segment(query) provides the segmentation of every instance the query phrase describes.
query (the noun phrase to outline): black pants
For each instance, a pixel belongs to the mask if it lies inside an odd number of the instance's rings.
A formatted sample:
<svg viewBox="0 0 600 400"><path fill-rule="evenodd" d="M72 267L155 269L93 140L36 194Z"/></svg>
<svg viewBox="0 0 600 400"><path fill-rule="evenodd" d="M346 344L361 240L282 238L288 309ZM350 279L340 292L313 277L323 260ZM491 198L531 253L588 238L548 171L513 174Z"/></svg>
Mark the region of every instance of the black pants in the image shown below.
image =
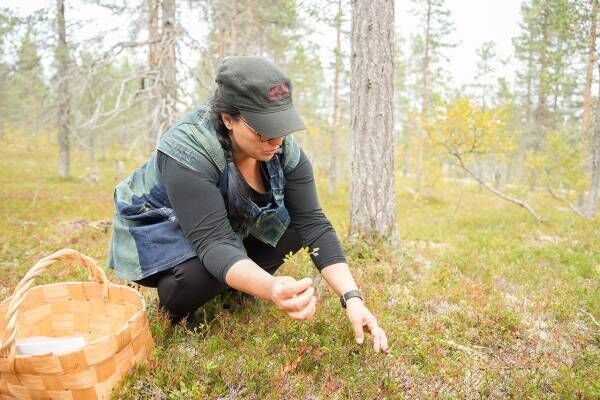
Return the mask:
<svg viewBox="0 0 600 400"><path fill-rule="evenodd" d="M176 321L185 317L215 297L225 289L226 285L220 282L212 275L208 271L196 256L170 269L152 275L135 282L143 286L157 288L161 307L165 308L172 319ZM263 243L252 236L248 236L244 241L248 257L269 273L273 275L283 262L284 257L291 252L295 254L302 246L297 232L289 227L279 241L276 248Z"/></svg>

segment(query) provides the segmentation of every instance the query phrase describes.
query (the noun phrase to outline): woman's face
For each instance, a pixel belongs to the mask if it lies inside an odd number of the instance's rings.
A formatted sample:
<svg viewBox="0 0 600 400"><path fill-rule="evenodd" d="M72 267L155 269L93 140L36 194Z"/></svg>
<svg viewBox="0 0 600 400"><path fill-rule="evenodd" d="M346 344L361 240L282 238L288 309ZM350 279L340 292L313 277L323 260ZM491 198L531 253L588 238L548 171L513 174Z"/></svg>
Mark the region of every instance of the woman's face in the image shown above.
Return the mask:
<svg viewBox="0 0 600 400"><path fill-rule="evenodd" d="M284 137L274 138L263 142L261 135L246 123L241 116L236 119L227 114L223 113L221 115L225 125L230 131L233 152L236 157L249 157L261 161L269 161L275 154L277 150L282 144Z"/></svg>

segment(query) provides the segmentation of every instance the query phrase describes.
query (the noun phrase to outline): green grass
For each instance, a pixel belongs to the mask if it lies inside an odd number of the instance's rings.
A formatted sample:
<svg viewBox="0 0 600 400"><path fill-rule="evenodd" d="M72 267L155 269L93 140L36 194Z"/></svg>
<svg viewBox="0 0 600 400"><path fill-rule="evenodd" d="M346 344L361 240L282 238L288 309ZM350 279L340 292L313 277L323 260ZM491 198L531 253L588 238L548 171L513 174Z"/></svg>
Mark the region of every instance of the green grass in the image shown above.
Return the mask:
<svg viewBox="0 0 600 400"><path fill-rule="evenodd" d="M335 296L321 279L305 253L294 256L279 271L297 277L309 275L316 278L319 298L317 315L308 322L295 322L266 302L240 304L228 296L220 296L198 312L203 323L193 331L180 327L170 331L156 308L156 292L145 289L156 346L149 364L128 375L116 390L118 399L186 399L190 398L233 399L343 399L482 398L591 399L600 397L600 294L600 221L587 221L558 209L559 205L539 194L530 194L528 200L551 222L539 225L524 211L476 188L440 184L431 200L416 199L398 187L397 216L399 243L372 243L348 238L342 240L353 271L368 304L388 334L393 349L388 356L376 355L369 346L354 343L350 326ZM101 222L112 219L112 187L142 161L115 150L111 158L91 163L84 155L73 159L73 179L55 179L56 148L46 143L26 144L8 136L0 147L0 219L0 300L9 296L19 279L40 258L65 246L74 248L104 264L110 232ZM348 186L342 183L334 197L321 190L321 203L342 238L348 233ZM38 279L38 283L84 279L84 273L56 267ZM125 171L116 168L119 160L125 161ZM109 271L112 281L120 281Z"/></svg>

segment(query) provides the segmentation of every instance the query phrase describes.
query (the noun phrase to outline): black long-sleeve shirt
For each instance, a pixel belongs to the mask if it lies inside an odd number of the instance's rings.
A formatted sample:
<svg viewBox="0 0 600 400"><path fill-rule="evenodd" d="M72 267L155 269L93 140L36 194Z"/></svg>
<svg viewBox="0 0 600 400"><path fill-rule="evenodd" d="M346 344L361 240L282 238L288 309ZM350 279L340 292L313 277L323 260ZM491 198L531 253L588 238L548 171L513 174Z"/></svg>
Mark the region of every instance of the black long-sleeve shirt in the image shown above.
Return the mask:
<svg viewBox="0 0 600 400"><path fill-rule="evenodd" d="M207 160L203 162L205 168L195 171L186 167L163 153L158 152L158 167L163 179L169 199L184 233L195 248L200 260L210 273L220 281L225 282L226 273L234 263L247 257L228 220L225 203L218 185L221 172ZM291 225L298 233L304 246L310 249L320 249L311 258L319 270L331 264L346 261L338 238L332 226L322 211L318 200L312 165L302 150L297 166L285 176L284 201L291 218Z"/></svg>

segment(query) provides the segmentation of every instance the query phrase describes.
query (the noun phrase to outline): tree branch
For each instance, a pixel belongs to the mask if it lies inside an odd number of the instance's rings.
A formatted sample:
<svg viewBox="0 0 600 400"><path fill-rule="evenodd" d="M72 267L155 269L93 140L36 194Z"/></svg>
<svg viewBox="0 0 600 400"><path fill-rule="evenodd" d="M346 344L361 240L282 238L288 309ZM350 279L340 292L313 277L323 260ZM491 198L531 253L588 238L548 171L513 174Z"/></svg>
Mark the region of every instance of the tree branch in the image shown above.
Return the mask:
<svg viewBox="0 0 600 400"><path fill-rule="evenodd" d="M463 160L460 154L456 153L450 153L458 160L458 165L474 179L478 182L484 187L491 192L495 194L499 197L505 200L524 208L535 218L537 222L541 222L543 223L547 222L547 219L538 215L529 204L523 201L509 196L496 189L495 189L484 181L478 176L474 173L465 165Z"/></svg>
<svg viewBox="0 0 600 400"><path fill-rule="evenodd" d="M550 185L546 185L546 188L548 192L554 199L564 203L572 210L575 214L584 219L587 219L583 212L579 210L576 206L572 205L567 199L560 197L552 191L552 189L548 186Z"/></svg>

